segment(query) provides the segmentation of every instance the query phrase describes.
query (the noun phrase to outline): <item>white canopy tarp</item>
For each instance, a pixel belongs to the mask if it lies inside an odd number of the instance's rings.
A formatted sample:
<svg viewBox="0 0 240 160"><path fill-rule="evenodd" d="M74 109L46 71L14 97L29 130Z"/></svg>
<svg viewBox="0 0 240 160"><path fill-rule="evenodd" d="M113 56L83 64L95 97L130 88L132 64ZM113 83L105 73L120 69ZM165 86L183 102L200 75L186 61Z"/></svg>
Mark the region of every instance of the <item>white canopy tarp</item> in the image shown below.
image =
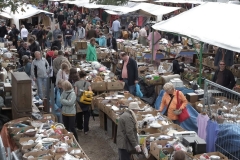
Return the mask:
<svg viewBox="0 0 240 160"><path fill-rule="evenodd" d="M154 2L157 3L184 3L197 4L201 4L206 3L200 0L199 1L197 0L158 0Z"/></svg>
<svg viewBox="0 0 240 160"><path fill-rule="evenodd" d="M137 3L139 4L131 8L130 12L137 11L139 10L141 14L142 10L144 13L148 13L148 14L157 16L158 15L162 15L173 12L174 11L180 9L180 7L171 7L159 5L157 5L149 3Z"/></svg>
<svg viewBox="0 0 240 160"><path fill-rule="evenodd" d="M0 16L10 19L12 18L12 16L5 12L0 12Z"/></svg>
<svg viewBox="0 0 240 160"><path fill-rule="evenodd" d="M152 4L148 3L140 3L128 2L126 5L122 6L106 5L88 4L82 4L83 7L88 8L101 8L110 11L115 11L119 13L126 14L131 12L135 12L138 11L143 14L154 15L163 15L174 11L180 9L180 7L170 7L159 5ZM76 3L77 5L77 2Z"/></svg>
<svg viewBox="0 0 240 160"><path fill-rule="evenodd" d="M108 10L106 10L104 11L111 15L123 15L121 14L123 13L114 11Z"/></svg>
<svg viewBox="0 0 240 160"><path fill-rule="evenodd" d="M19 27L19 20L21 19L25 19L41 13L49 14L53 14L53 13L42 10L39 9L29 4L27 5L23 5L19 7L17 11L16 10L14 14L9 7L3 9L3 12L11 16L12 17L8 17L12 19L13 19L13 23L15 24L18 29ZM23 8L25 11L20 10Z"/></svg>
<svg viewBox="0 0 240 160"><path fill-rule="evenodd" d="M239 21L235 15L240 15L240 5L212 2L207 2L188 11L182 13L176 16L165 21L160 22L152 26L153 28L157 30L175 33L188 36L194 39L214 45L233 51L240 52L240 30L239 32L240 25Z"/></svg>

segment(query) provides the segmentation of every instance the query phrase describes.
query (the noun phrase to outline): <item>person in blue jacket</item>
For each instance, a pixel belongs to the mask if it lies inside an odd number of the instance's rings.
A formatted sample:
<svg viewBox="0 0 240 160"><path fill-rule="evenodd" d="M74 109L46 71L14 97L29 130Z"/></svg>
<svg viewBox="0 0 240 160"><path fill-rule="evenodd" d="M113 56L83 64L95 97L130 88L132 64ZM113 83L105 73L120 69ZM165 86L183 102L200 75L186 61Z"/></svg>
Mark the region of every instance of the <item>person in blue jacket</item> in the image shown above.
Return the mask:
<svg viewBox="0 0 240 160"><path fill-rule="evenodd" d="M54 93L55 101L54 108L53 106L52 112L56 117L57 115L58 121L58 123L63 123L62 119L62 115L61 111L62 105L60 99L61 101L62 87L62 83L65 81L63 80L59 80L57 85L54 89Z"/></svg>
<svg viewBox="0 0 240 160"><path fill-rule="evenodd" d="M106 37L104 36L102 32L101 31L99 35L98 42L100 47L106 47L107 45Z"/></svg>

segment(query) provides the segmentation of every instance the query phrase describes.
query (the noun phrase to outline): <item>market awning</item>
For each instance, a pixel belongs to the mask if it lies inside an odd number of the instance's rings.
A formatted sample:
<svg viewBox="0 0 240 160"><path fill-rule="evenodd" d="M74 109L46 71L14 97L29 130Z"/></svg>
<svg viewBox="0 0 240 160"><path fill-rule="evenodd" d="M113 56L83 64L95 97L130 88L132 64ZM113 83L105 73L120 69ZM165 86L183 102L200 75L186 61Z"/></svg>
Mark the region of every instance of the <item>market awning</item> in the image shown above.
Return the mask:
<svg viewBox="0 0 240 160"><path fill-rule="evenodd" d="M240 15L240 6L238 5L223 3L211 2L207 2L203 4L165 21L160 22L152 26L153 28L157 30L175 33L188 36L199 41L205 42L214 45L233 51L240 52L240 31L239 33L240 24L238 19L235 15Z"/></svg>
<svg viewBox="0 0 240 160"><path fill-rule="evenodd" d="M5 12L0 12L0 16L10 19L12 19L12 16Z"/></svg>
<svg viewBox="0 0 240 160"><path fill-rule="evenodd" d="M159 3L183 3L198 4L202 4L206 2L204 2L200 0L201 1L195 0L158 0L154 2Z"/></svg>
<svg viewBox="0 0 240 160"><path fill-rule="evenodd" d="M146 14L146 13L152 15L162 15L173 12L174 11L180 9L180 7L171 7L159 5L157 5L149 3L139 3L138 5L131 8L130 12L138 11L139 9L140 13L142 12Z"/></svg>
<svg viewBox="0 0 240 160"><path fill-rule="evenodd" d="M123 13L114 11L108 10L106 10L104 11L111 15L123 15L121 14Z"/></svg>

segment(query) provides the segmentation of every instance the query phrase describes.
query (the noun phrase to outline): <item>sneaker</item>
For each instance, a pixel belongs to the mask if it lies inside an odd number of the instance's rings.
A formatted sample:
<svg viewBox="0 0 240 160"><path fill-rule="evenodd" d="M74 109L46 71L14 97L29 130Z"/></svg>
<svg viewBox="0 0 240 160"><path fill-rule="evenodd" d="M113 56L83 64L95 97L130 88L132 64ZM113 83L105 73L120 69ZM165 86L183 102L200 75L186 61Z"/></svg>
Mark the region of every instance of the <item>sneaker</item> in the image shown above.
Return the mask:
<svg viewBox="0 0 240 160"><path fill-rule="evenodd" d="M76 128L77 131L82 132L82 129L80 129Z"/></svg>
<svg viewBox="0 0 240 160"><path fill-rule="evenodd" d="M84 132L85 135L89 134L87 133L89 132Z"/></svg>

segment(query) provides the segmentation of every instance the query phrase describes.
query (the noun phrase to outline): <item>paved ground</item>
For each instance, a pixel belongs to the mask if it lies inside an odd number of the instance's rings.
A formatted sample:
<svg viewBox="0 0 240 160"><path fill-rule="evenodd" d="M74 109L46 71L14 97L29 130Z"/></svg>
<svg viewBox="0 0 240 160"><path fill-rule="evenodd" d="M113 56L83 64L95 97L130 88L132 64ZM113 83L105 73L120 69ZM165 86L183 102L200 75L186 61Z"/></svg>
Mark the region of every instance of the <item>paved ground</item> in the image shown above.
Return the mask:
<svg viewBox="0 0 240 160"><path fill-rule="evenodd" d="M88 133L88 135L84 135L84 133L82 132L78 132L79 139L79 143L80 145L83 149L90 159L91 160L118 160L118 157L116 144L113 143L113 140L108 137L106 132L102 129L100 128L100 124L99 117L95 117L95 121L94 122L91 116L90 121L90 130Z"/></svg>

